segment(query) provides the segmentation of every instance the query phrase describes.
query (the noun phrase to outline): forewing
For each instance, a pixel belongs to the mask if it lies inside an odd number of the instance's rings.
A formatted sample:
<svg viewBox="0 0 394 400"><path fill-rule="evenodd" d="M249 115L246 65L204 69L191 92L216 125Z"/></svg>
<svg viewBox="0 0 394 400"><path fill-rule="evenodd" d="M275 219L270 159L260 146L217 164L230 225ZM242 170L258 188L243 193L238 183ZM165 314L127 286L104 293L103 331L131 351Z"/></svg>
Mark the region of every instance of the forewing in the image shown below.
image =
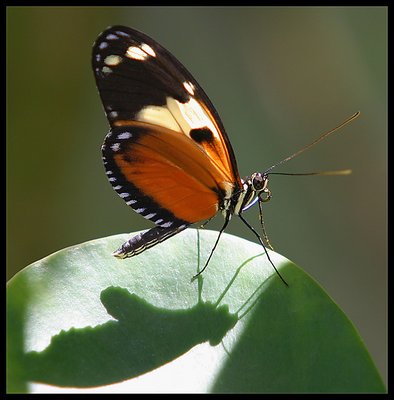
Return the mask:
<svg viewBox="0 0 394 400"><path fill-rule="evenodd" d="M107 117L112 128L123 128L131 126L137 122L157 126L156 132L160 132L160 128L165 128L184 136L207 155L206 161L219 171L217 175L224 177L224 181L218 183L226 193L242 187L232 148L219 117L208 97L193 77L175 57L158 43L146 35L133 29L119 26L109 28L100 35L94 45L92 63L97 84Z"/></svg>

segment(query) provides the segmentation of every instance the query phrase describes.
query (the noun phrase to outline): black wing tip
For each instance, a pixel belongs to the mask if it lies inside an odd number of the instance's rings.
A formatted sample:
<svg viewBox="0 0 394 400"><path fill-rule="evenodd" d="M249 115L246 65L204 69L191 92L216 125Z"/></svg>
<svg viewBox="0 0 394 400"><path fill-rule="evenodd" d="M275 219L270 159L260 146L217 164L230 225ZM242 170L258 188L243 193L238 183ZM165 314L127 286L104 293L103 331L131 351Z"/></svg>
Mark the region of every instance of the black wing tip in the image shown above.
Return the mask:
<svg viewBox="0 0 394 400"><path fill-rule="evenodd" d="M121 25L111 25L102 31L97 37L92 46L93 50L93 58L97 54L101 52L100 46L101 46L103 42L112 42L115 37L122 42L142 42L140 41L148 42L152 45L155 41L147 35L140 31L136 29L129 27ZM108 36L112 34L114 36L112 39Z"/></svg>
<svg viewBox="0 0 394 400"><path fill-rule="evenodd" d="M132 38L139 38L143 37L143 38L147 37L147 35L137 29L123 25L110 25L101 32L98 36L96 43L100 41L102 37L112 33L121 32L125 34L126 34Z"/></svg>
<svg viewBox="0 0 394 400"><path fill-rule="evenodd" d="M110 25L99 35L101 35L105 33L111 33L117 31L122 31L126 33L128 32L126 31L132 31L133 29L129 27L122 25Z"/></svg>

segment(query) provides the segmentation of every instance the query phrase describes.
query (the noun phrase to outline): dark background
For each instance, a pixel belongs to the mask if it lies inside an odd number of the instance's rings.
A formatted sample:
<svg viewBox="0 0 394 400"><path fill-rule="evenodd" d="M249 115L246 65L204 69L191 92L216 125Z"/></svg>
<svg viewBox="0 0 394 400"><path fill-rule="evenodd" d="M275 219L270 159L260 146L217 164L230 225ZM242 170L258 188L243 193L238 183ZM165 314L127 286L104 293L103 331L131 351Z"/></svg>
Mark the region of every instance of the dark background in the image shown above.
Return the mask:
<svg viewBox="0 0 394 400"><path fill-rule="evenodd" d="M131 211L109 186L101 161L100 147L108 128L95 85L90 65L91 47L98 34L109 25L122 24L134 27L150 35L175 54L201 84L219 112L232 142L242 178L255 171L261 171L302 147L358 110L361 117L317 147L281 167L280 171L297 172L351 168L354 174L344 177L272 177L270 184L274 199L265 206L265 223L271 241L277 251L301 266L321 284L355 324L386 382L387 342L387 7L315 7L311 8L275 7L194 8L162 7L99 8L91 7L8 7L7 15L7 278L34 261L62 248L100 237L147 228L150 223ZM253 240L252 235L235 219L227 232ZM249 210L246 216L258 228L257 210ZM207 227L218 230L222 222L219 218Z"/></svg>

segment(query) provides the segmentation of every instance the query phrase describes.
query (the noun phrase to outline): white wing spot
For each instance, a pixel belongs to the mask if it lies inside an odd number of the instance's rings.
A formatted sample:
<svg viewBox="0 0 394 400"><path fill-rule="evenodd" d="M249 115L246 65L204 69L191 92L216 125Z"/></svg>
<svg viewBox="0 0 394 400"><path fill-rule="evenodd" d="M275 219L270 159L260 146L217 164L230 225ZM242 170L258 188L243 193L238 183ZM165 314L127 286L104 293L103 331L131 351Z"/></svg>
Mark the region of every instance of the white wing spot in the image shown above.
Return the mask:
<svg viewBox="0 0 394 400"><path fill-rule="evenodd" d="M115 33L120 36L126 37L130 37L128 36L130 35L122 31L116 31Z"/></svg>
<svg viewBox="0 0 394 400"><path fill-rule="evenodd" d="M106 42L101 42L99 46L99 49L103 50L104 49L107 47L108 47L108 43Z"/></svg>
<svg viewBox="0 0 394 400"><path fill-rule="evenodd" d="M124 193L120 193L119 195L121 198L125 198L129 196L130 196L130 194L125 192Z"/></svg>
<svg viewBox="0 0 394 400"><path fill-rule="evenodd" d="M114 40L119 39L118 36L117 36L114 34L108 34L106 37L107 40Z"/></svg>
<svg viewBox="0 0 394 400"><path fill-rule="evenodd" d="M144 43L141 44L141 49L148 54L153 57L156 57L156 53L154 51L148 44Z"/></svg>
<svg viewBox="0 0 394 400"><path fill-rule="evenodd" d="M105 66L103 67L102 68L102 72L106 74L111 73L112 71L109 67Z"/></svg>
<svg viewBox="0 0 394 400"><path fill-rule="evenodd" d="M168 222L167 222L163 224L159 225L162 227L165 228L171 227L170 226L174 224L172 223L174 222L170 221Z"/></svg>
<svg viewBox="0 0 394 400"><path fill-rule="evenodd" d="M156 213L151 213L143 217L147 218L145 219L150 219L154 217L155 215L156 217Z"/></svg>
<svg viewBox="0 0 394 400"><path fill-rule="evenodd" d="M135 46L131 46L127 49L126 54L126 56L132 59L139 60L145 60L148 56L148 54L143 50L139 47Z"/></svg>
<svg viewBox="0 0 394 400"><path fill-rule="evenodd" d="M136 60L140 60L142 61L149 57L147 56L156 57L156 53L155 52L148 44L144 43L142 43L140 47L136 46L130 46L127 50L126 52L126 56L132 59Z"/></svg>
<svg viewBox="0 0 394 400"><path fill-rule="evenodd" d="M183 81L183 85L184 87L190 95L194 95L194 88L195 88L193 84L190 82L185 81L184 83Z"/></svg>
<svg viewBox="0 0 394 400"><path fill-rule="evenodd" d="M111 145L111 149L115 152L119 151L120 147L120 143L115 143Z"/></svg>
<svg viewBox="0 0 394 400"><path fill-rule="evenodd" d="M135 204L137 201L133 199L128 201L127 200L126 204L129 205Z"/></svg>
<svg viewBox="0 0 394 400"><path fill-rule="evenodd" d="M115 118L118 117L118 113L116 111L112 111L107 115L111 118Z"/></svg>
<svg viewBox="0 0 394 400"><path fill-rule="evenodd" d="M131 133L126 131L127 132L124 132L120 133L117 137L117 139L123 140L128 139L132 137L132 134Z"/></svg>
<svg viewBox="0 0 394 400"><path fill-rule="evenodd" d="M104 59L104 63L108 66L115 66L119 64L122 60L122 57L118 55L109 55Z"/></svg>
<svg viewBox="0 0 394 400"><path fill-rule="evenodd" d="M147 209L145 208L139 208L134 210L136 211L134 212L141 213L143 212Z"/></svg>

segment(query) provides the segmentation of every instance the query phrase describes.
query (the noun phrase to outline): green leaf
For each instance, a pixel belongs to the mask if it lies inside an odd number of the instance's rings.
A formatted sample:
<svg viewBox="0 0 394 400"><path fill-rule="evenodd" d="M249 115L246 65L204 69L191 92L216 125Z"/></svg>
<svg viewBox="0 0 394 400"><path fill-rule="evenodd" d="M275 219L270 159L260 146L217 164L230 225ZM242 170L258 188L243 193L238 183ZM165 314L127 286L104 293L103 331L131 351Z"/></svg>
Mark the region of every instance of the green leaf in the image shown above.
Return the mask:
<svg viewBox="0 0 394 400"><path fill-rule="evenodd" d="M131 235L119 235L92 241L64 249L28 266L9 281L7 289L7 392L95 391L104 392L320 392L385 392L385 388L374 364L352 323L314 280L288 260L271 251L271 258L290 286L285 286L274 271L259 245L224 233L207 269L200 278L191 283L191 278L205 264L218 232L189 229L133 258L120 260L110 255Z"/></svg>

